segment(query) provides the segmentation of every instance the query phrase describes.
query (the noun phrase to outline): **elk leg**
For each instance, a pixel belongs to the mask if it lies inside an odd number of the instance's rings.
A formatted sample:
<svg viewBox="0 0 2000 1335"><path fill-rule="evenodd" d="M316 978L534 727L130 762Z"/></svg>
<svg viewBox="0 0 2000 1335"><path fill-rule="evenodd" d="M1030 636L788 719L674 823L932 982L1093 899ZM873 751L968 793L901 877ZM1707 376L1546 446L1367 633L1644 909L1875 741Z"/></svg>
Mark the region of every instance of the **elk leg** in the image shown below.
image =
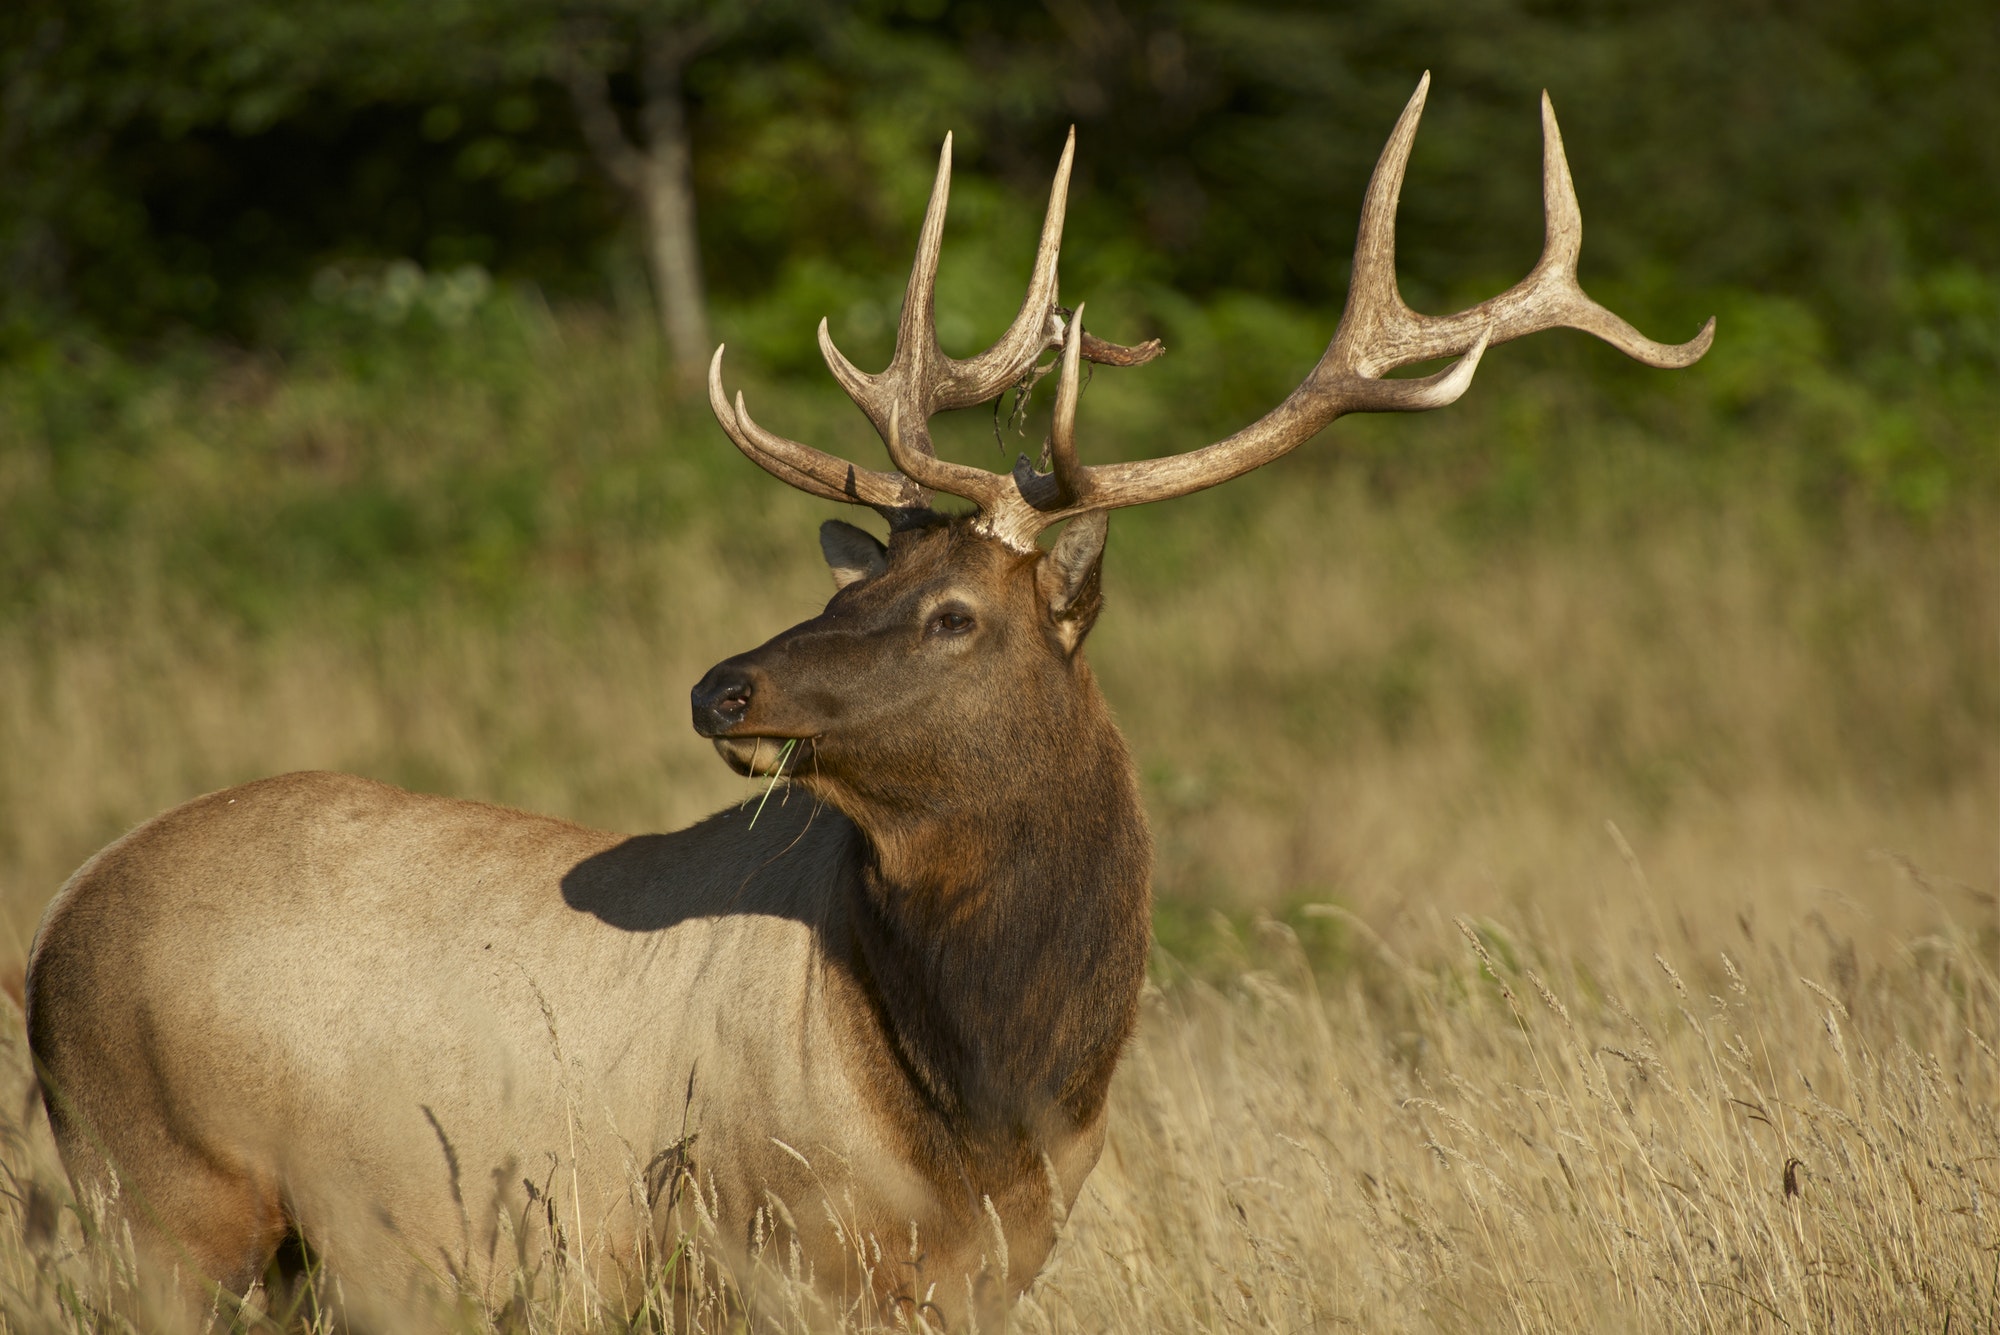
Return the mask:
<svg viewBox="0 0 2000 1335"><path fill-rule="evenodd" d="M240 1298L261 1278L291 1229L277 1185L183 1142L163 1126L127 1127L116 1145L101 1147L63 1118L54 1118L62 1157L80 1202L119 1247L128 1228L138 1258L156 1279L177 1275L181 1292L207 1306L212 1296L204 1281L212 1281Z"/></svg>

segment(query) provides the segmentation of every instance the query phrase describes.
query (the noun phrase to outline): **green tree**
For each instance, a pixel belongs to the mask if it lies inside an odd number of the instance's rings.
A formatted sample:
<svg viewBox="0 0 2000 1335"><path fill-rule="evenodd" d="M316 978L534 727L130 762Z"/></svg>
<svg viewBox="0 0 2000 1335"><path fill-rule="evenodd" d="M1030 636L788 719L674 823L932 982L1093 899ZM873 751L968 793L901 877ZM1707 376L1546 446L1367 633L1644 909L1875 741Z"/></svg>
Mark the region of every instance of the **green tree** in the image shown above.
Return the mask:
<svg viewBox="0 0 2000 1335"><path fill-rule="evenodd" d="M590 11L564 5L559 28L545 38L547 65L568 87L582 134L599 166L632 199L639 215L662 335L682 379L697 379L711 349L699 243L685 79L691 61L752 21L777 11L749 3L602 3ZM637 70L637 136L627 132L615 104L612 81L620 70Z"/></svg>
<svg viewBox="0 0 2000 1335"><path fill-rule="evenodd" d="M684 80L691 61L739 37L798 24L801 11L774 0L751 6L708 0L453 0L414 6L395 0L303 0L289 4L180 0L84 0L75 6L31 2L6 21L0 104L10 110L0 141L0 174L22 186L3 238L14 268L37 271L46 298L66 260L57 234L65 232L140 269L172 270L175 257L149 253L157 235L132 199L135 171L110 151L121 137L151 132L173 142L205 130L224 130L240 142L309 119L316 107L402 107L446 138L457 116L454 100L532 96L543 86L566 91L579 137L607 178L625 193L638 220L665 342L683 371L699 370L709 350ZM163 305L185 309L189 303L164 293Z"/></svg>
<svg viewBox="0 0 2000 1335"><path fill-rule="evenodd" d="M842 301L901 268L939 135L956 129L962 187L951 254L966 258L968 230L998 222L974 192L998 178L1023 202L1045 190L1052 147L1073 122L1081 135L1070 232L1077 261L1203 304L1242 292L1330 308L1343 290L1358 198L1387 126L1423 68L1437 78L1406 197L1399 248L1413 301L1514 275L1538 245L1535 94L1554 93L1590 224L1585 273L1638 289L1641 320L1705 316L1716 288L1787 297L1830 334L1831 355L1850 365L2000 348L2000 321L1988 300L2000 271L2000 139L1984 129L2000 122L2000 28L1980 1L1642 5L1629 0L1392 0L1336 8L1311 0L1088 0L1027 6L995 0L767 0L748 11L709 0L20 0L0 9L0 247L6 309L142 335L175 323L254 340L256 293L297 301L314 266L346 254L477 260L557 289L599 282L589 256L637 253L662 296L663 334L684 363L704 348L701 293L729 303Z"/></svg>

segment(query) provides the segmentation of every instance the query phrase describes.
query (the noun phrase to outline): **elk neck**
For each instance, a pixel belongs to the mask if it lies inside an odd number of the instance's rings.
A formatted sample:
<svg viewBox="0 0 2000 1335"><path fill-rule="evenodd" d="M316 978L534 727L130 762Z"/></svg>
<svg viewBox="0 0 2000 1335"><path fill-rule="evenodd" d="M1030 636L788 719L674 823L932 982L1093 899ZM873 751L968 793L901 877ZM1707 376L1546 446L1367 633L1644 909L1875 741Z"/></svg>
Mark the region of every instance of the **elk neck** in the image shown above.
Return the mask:
<svg viewBox="0 0 2000 1335"><path fill-rule="evenodd" d="M862 865L851 887L852 965L913 1096L912 1111L963 1146L1039 1145L1046 1133L1091 1126L1101 1111L1115 1062L1134 1025L1150 940L1150 842L1128 753L1079 655L1069 667L1079 679L1040 701L1041 716L1023 720L1003 738L960 740L910 800L840 802L866 839Z"/></svg>

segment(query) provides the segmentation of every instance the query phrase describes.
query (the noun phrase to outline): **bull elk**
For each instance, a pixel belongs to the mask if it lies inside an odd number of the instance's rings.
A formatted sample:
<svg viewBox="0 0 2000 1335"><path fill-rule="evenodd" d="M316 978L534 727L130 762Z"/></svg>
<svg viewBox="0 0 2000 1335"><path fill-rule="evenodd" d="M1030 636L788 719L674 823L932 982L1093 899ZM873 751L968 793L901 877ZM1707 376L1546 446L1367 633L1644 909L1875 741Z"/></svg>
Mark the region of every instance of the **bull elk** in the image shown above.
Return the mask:
<svg viewBox="0 0 2000 1335"><path fill-rule="evenodd" d="M1393 219L1429 76L1403 111L1367 186L1345 312L1321 361L1279 407L1233 436L1178 456L1088 466L1074 436L1081 360L1133 364L1159 351L1098 342L1058 301L1057 264L1074 136L1059 161L1025 301L996 345L966 361L944 355L934 335L934 288L951 172L946 139L887 370L863 374L818 330L830 370L878 430L896 471L862 469L763 428L723 390L718 348L708 386L723 431L752 462L816 498L867 505L888 521L888 543L833 519L820 532L837 590L821 614L710 670L692 690L693 725L738 772L788 779L813 801L724 811L676 834L622 837L539 816L326 774L291 774L200 797L144 824L88 860L49 906L31 953L28 1023L47 1110L78 1196L116 1209L154 1259L245 1292L288 1236L302 1237L346 1285L399 1294L431 1284L498 1304L523 1259L581 1258L609 1294L690 1229L706 1229L722 1256L792 1248L819 1291L862 1311L950 1325L1005 1310L1041 1267L1105 1139L1108 1084L1135 1021L1149 944L1150 840L1132 764L1079 649L1100 610L1100 564L1110 510L1206 489L1280 458L1343 413L1432 410L1460 396L1489 346L1552 327L1582 329L1652 367L1687 367L1710 346L1714 322L1681 346L1657 344L1584 294L1575 275L1581 220L1553 112L1543 98L1546 248L1526 280L1449 317L1417 315L1399 297ZM1061 356L1047 467L992 473L936 457L927 425L936 413L992 401L1055 349ZM1425 378L1385 378L1395 368L1450 357L1453 364ZM973 502L966 515L931 508L939 491Z"/></svg>

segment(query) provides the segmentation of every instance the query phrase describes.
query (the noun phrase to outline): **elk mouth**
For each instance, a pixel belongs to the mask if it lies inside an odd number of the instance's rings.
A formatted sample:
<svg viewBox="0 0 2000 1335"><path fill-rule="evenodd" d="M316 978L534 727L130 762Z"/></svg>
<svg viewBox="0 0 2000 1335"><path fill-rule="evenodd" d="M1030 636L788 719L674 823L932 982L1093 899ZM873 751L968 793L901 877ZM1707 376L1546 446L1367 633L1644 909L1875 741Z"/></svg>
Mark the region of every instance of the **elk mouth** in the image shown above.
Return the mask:
<svg viewBox="0 0 2000 1335"><path fill-rule="evenodd" d="M790 738L767 736L721 736L711 739L716 751L733 770L747 777L767 778L792 777L812 761L814 743L811 737Z"/></svg>

